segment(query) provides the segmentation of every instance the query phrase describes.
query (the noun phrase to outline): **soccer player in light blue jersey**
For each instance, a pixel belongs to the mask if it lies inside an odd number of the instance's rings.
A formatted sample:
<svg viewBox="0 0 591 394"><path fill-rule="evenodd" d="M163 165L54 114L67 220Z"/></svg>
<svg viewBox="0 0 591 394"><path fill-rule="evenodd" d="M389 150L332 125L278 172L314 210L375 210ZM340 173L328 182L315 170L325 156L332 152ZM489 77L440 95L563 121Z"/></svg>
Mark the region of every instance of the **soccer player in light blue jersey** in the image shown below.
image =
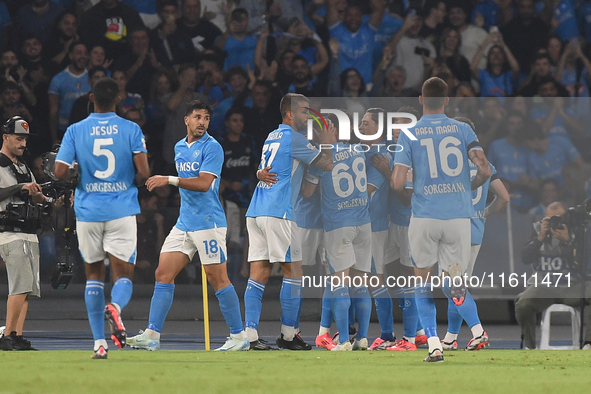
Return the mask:
<svg viewBox="0 0 591 394"><path fill-rule="evenodd" d="M445 275L449 276L443 287L444 293L458 305L461 313L466 292L461 277L467 270L470 257L470 218L475 214L471 199L471 190L480 187L491 175L491 169L475 134L468 125L448 118L445 114L445 107L448 103L447 84L436 76L424 82L419 100L423 107L423 118L407 133L401 133L398 144L402 146L402 151L396 154L392 181L396 194L404 194L409 167L413 169L412 215L409 226L409 242L412 262L415 267L415 274L423 279L417 284L416 301L420 319L428 337L429 353L424 362L443 362L443 351L437 331L436 311L431 288L431 269L438 262ZM477 166L477 174L471 182L468 158ZM474 337L483 339L485 334L483 329L478 333L473 331ZM450 286L450 278L455 279Z"/></svg>
<svg viewBox="0 0 591 394"><path fill-rule="evenodd" d="M136 184L142 184L150 175L144 137L139 126L116 115L115 108L119 101L119 88L112 78L103 78L95 84L89 99L95 104L95 112L83 120L68 127L56 158L54 173L58 178L68 178L70 168L77 160L80 177L75 193L74 205L80 252L85 263L87 279L85 293L85 301L94 340L93 359L106 359L108 347L104 333L104 318L109 321L113 340L118 347L125 347L127 335L120 314L131 298L133 285L132 280L136 258L137 228L135 215L140 213ZM111 302L105 306L104 288L105 272L104 258L108 255L110 259L114 284L111 291Z"/></svg>
<svg viewBox="0 0 591 394"><path fill-rule="evenodd" d="M470 261L466 274L469 278L472 274L475 262L482 243L484 231L485 219L490 215L503 209L508 202L510 198L509 194L504 185L497 175L495 167L490 163L492 175L486 182L477 189L472 192L472 202L474 206L475 214L471 219L471 240ZM464 318L451 298L448 302L448 329L446 334L442 341L442 346L443 350L458 350L457 337L464 319L471 329L477 325L481 325L474 299L473 299L467 291L464 305L470 304L470 311L466 314L467 318ZM489 345L488 335L485 335L486 340L478 340L474 338L469 342L465 349L468 350L479 350ZM454 118L459 121L468 124L475 132L475 127L470 119L461 117ZM477 173L477 167L470 161L470 171L471 179L475 177ZM490 205L486 206L487 195L489 190L493 192L494 198Z"/></svg>
<svg viewBox="0 0 591 394"><path fill-rule="evenodd" d="M372 147L365 153L367 174L367 192L369 199L369 211L371 222L371 252L372 256L371 267L371 274L376 277L378 286L372 287L371 292L375 302L377 315L381 330L381 335L369 346L369 350L377 350L379 346L383 344L385 348L394 344L395 339L393 317L393 305L391 296L388 289L385 285L384 277L389 228L388 211L389 180L372 163L372 159L375 155L384 154L389 161L388 170L393 161L384 142L386 133L381 133L372 141L365 141ZM371 108L366 111L359 126L359 131L365 135L376 135L379 130L379 121L378 116L384 116L386 110L379 108Z"/></svg>
<svg viewBox="0 0 591 394"><path fill-rule="evenodd" d="M367 179L365 155L358 145L346 145L336 140L336 133L332 133L329 152L333 154L334 168L330 171L321 171L315 168L309 168L302 189L302 196L307 197L314 193L317 186L321 187L321 209L327 262L331 276L331 282L326 285L331 287L331 293L323 296L332 298L332 311L339 333L347 333L349 329L349 307L354 305L359 327L353 343L349 342L347 335L342 334L332 351L367 350L368 346L367 336L371 311L371 300L368 289L363 282L354 288L352 277L361 276L371 271L371 226L368 208ZM327 143L321 147L327 148Z"/></svg>
<svg viewBox="0 0 591 394"><path fill-rule="evenodd" d="M385 253L386 264L390 264L391 270L401 287L395 287L393 291L398 300L401 311L402 309L404 333L403 337L393 342L383 335L375 340L370 349L375 350L406 351L415 351L419 345L427 344L427 338L420 324L415 298L415 287L409 284L410 277L414 275L414 268L410 259L408 236L408 227L410 222L411 210L412 182L407 182L403 202L398 198L391 189L388 195L387 210L389 217L388 237ZM391 145L390 150L386 155L380 154L372 156L372 163L387 179L391 180L393 165L393 159L399 148L395 145ZM420 119L418 111L412 107L401 107L397 112L409 113ZM410 119L401 117L394 120L394 124L403 124L410 123ZM401 129L393 129L393 141L396 145ZM412 180L412 170L407 174ZM376 309L378 309L378 302L376 298ZM384 294L383 290L377 294Z"/></svg>
<svg viewBox="0 0 591 394"><path fill-rule="evenodd" d="M283 121L277 129L269 134L262 148L262 157L257 176L261 179L260 173L271 171L276 175L275 183L260 181L257 185L246 215L249 240L248 260L250 264L250 276L245 293L245 321L246 331L253 350L267 350L271 349L267 342L260 338L257 331L262 307L262 297L273 263L281 263L284 276L280 297L282 309L281 326L281 334L276 342L279 347L294 350L310 350L311 346L303 341L295 331L296 320L299 312L302 270L301 263L302 258L301 243L297 237L298 233L293 231L292 209L297 199L304 173L304 166L312 164L324 170L332 170L332 155L322 153L297 130L305 130L308 117L309 101L304 95L290 93L281 98L280 109Z"/></svg>
<svg viewBox="0 0 591 394"><path fill-rule="evenodd" d="M324 244L324 233L323 229L320 205L320 191L318 190L308 198L304 198L301 194L298 194L292 213L293 226L292 230L295 234L295 238L302 244L302 269L303 275L313 274L315 263L319 260L324 267L326 262ZM317 337L315 342L316 346L323 347L330 347L334 346L331 338L328 333L326 335ZM296 332L299 336L299 324L303 295L301 297L299 310L295 324ZM327 316L323 308L322 319L326 319L329 321L328 326L332 321L332 313ZM329 127L335 127L331 120L327 117L326 121ZM316 133L322 132L315 122L313 125ZM305 135L306 131L301 129L300 133Z"/></svg>
<svg viewBox="0 0 591 394"><path fill-rule="evenodd" d="M227 275L226 256L226 218L219 197L219 180L224 160L224 153L220 144L207 133L212 113L212 107L198 100L193 100L187 107L184 119L188 136L175 144L175 165L179 176L153 176L145 183L149 191L169 184L179 188L181 203L179 218L162 246L159 265L155 273L156 282L151 303L148 326L144 332L128 340L128 346L150 350L158 350L160 343L160 332L173 301L176 277L198 252L209 282L213 287L223 315L230 329L230 337L218 351L236 351L249 350L249 343L243 327L238 296Z"/></svg>

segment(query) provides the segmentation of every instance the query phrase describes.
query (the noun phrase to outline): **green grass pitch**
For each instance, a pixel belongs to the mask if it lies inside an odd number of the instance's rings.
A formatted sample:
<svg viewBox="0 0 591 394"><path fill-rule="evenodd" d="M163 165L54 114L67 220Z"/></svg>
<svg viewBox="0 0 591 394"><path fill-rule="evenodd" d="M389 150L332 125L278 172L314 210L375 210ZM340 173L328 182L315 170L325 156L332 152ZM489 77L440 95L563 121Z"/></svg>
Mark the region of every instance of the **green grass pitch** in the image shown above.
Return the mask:
<svg viewBox="0 0 591 394"><path fill-rule="evenodd" d="M374 392L457 393L588 393L591 389L591 351L538 351L494 350L445 352L445 363L422 363L427 351L422 349L415 352L329 352L321 351L299 352L280 351L268 352L231 352L225 353L198 351L111 351L108 360L90 360L90 351L0 352L1 378L0 393L81 393L85 392L170 393L202 392L206 393L253 392L343 392L370 393Z"/></svg>

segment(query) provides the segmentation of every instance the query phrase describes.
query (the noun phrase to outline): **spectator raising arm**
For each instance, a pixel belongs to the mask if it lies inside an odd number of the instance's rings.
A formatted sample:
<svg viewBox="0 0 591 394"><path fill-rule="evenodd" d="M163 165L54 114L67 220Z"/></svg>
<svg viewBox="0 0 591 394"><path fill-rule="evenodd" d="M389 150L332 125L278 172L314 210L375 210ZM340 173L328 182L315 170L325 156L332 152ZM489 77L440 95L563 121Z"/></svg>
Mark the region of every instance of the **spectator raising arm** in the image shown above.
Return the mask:
<svg viewBox="0 0 591 394"><path fill-rule="evenodd" d="M480 69L479 64L485 52L489 47L489 46L493 44L498 37L495 33L490 33L479 47L477 51L473 57L471 61L470 67L472 74L475 79L478 79L480 74Z"/></svg>
<svg viewBox="0 0 591 394"><path fill-rule="evenodd" d="M337 23L342 21L342 13L338 10L337 5L339 2L339 0L327 0L326 3L327 10L326 11L326 15L325 22L326 26L331 27Z"/></svg>
<svg viewBox="0 0 591 394"><path fill-rule="evenodd" d="M404 20L403 26L399 29L397 33L393 35L387 43L385 47L391 47L393 51L399 43L406 34L410 28L414 25L418 17L413 14L409 14Z"/></svg>
<svg viewBox="0 0 591 394"><path fill-rule="evenodd" d="M312 75L316 77L325 69L329 62L329 56L327 51L325 47L322 42L314 39L313 41L317 51L316 58L316 62L311 67L311 71ZM312 36L314 33L311 30Z"/></svg>
<svg viewBox="0 0 591 394"><path fill-rule="evenodd" d="M325 5L325 0L313 0L307 4L305 13L315 26L320 26L324 24L325 18L317 14L316 12Z"/></svg>
<svg viewBox="0 0 591 394"><path fill-rule="evenodd" d="M564 108L564 99L561 97L555 97L552 102L552 107L548 115L545 119L538 119L537 121L541 124L543 133L546 135L548 135L553 127L557 116L563 119L566 123L566 125L569 129L579 135L584 130L582 125L580 121L577 117L570 115Z"/></svg>
<svg viewBox="0 0 591 394"><path fill-rule="evenodd" d="M580 42L576 41L571 41L566 47L561 57L557 66L555 75L554 76L557 81L561 82L563 79L565 68L567 64L567 61L570 55L574 54L574 60L579 59L581 60L588 74L591 75L591 63L588 58L584 55L582 51Z"/></svg>
<svg viewBox="0 0 591 394"><path fill-rule="evenodd" d="M386 0L371 0L370 5L371 5L372 13L369 20L369 25L376 29L380 27L386 11L387 4Z"/></svg>

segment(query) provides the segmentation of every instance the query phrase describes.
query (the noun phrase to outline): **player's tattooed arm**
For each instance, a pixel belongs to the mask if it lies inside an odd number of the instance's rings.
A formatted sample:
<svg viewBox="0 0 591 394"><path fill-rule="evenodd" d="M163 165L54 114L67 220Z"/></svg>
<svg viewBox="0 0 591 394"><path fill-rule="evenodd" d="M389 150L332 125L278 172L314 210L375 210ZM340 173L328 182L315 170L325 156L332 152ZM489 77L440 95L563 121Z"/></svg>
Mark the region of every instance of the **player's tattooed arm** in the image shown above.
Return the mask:
<svg viewBox="0 0 591 394"><path fill-rule="evenodd" d="M469 149L468 153L470 160L476 165L477 169L477 173L475 177L471 182L471 189L475 190L479 187L486 182L486 181L491 175L492 171L489 163L482 149Z"/></svg>

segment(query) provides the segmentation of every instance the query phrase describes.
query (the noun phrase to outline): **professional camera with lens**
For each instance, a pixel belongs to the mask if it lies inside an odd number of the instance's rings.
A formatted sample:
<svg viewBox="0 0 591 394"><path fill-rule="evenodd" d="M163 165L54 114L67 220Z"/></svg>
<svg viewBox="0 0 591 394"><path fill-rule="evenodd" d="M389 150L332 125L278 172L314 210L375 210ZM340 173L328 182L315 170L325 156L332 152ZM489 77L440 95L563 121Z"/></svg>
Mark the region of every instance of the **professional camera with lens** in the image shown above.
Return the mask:
<svg viewBox="0 0 591 394"><path fill-rule="evenodd" d="M556 215L549 218L549 224L550 228L554 230L561 229L561 230L564 229L564 224L563 226L564 220L563 222L563 217L558 215Z"/></svg>
<svg viewBox="0 0 591 394"><path fill-rule="evenodd" d="M60 179L54 174L53 170L57 153L59 149L59 145L55 145L51 151L47 152L42 155L43 163L43 171L49 182L42 183L43 193L56 199L74 190L78 182L78 172L77 163L74 163L74 166L69 169L68 176L66 179Z"/></svg>
<svg viewBox="0 0 591 394"><path fill-rule="evenodd" d="M38 232L50 219L52 211L52 203L34 203L26 191L20 195L21 201L13 202L7 204L6 209L0 216L0 225L7 231L13 231L33 234Z"/></svg>
<svg viewBox="0 0 591 394"><path fill-rule="evenodd" d="M565 223L570 226L582 225L588 222L591 218L591 198L587 198L582 204L569 208L565 217Z"/></svg>
<svg viewBox="0 0 591 394"><path fill-rule="evenodd" d="M56 157L59 150L60 145L54 145L52 151L42 154L43 164L43 171L48 181L41 185L44 194L57 200L63 196L64 198L64 206L68 207L70 198L78 182L78 174L77 163L69 170L67 179L59 179L53 172ZM54 270L51 275L51 284L54 289L62 290L67 288L74 276L73 268L69 261L69 257L71 249L71 238L75 231L73 228L67 228L64 234L66 241L66 252L65 261L58 261ZM68 222L67 215L69 210L65 209L65 222Z"/></svg>

